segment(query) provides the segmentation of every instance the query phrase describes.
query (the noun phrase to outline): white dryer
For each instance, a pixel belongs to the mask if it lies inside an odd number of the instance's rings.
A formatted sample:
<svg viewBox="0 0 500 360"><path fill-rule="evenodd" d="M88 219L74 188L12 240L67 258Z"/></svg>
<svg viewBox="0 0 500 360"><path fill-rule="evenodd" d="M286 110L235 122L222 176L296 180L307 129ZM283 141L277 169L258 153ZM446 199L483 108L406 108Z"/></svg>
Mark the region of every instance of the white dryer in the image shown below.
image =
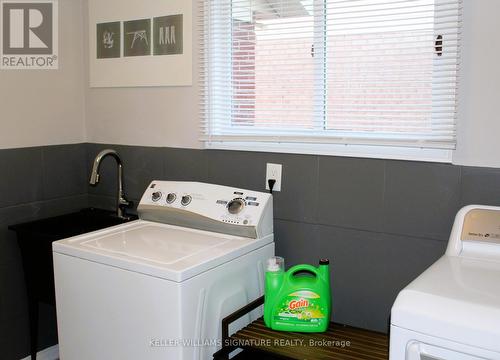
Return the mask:
<svg viewBox="0 0 500 360"><path fill-rule="evenodd" d="M263 294L264 268L265 261L274 255L272 198L270 194L201 183L153 181L144 194L138 207L139 220L83 235L55 242L53 248L60 358L64 360L100 360L209 359L220 345L222 318ZM248 317L235 326L241 326L253 319ZM254 312L252 318L258 317L258 312Z"/></svg>
<svg viewBox="0 0 500 360"><path fill-rule="evenodd" d="M392 308L390 342L390 360L447 360L500 359L500 207L480 206L466 206L457 214L445 255L403 290L399 294Z"/></svg>

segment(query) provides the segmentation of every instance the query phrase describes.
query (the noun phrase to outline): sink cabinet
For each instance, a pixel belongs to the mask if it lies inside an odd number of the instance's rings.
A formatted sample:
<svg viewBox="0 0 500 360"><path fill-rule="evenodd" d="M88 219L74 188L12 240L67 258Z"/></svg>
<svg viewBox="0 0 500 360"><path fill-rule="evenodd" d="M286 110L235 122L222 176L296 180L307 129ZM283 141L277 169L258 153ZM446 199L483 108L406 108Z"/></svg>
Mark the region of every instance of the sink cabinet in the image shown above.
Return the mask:
<svg viewBox="0 0 500 360"><path fill-rule="evenodd" d="M112 226L121 224L128 221L117 217L114 212L100 209L90 208L73 213L59 216L11 226L8 229L15 231L22 258L28 300L30 329L30 350L32 359L36 359L38 339L38 303L41 302L55 306L55 299L52 250L52 242ZM130 220L136 219L133 216Z"/></svg>

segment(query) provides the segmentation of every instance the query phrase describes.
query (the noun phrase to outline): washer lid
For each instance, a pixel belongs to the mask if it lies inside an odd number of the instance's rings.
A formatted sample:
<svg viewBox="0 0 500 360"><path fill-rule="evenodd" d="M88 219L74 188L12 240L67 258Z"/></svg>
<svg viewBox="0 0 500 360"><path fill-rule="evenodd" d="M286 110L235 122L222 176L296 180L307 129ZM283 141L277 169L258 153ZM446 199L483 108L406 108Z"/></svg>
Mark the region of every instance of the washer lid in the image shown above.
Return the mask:
<svg viewBox="0 0 500 360"><path fill-rule="evenodd" d="M53 243L53 251L60 253L162 278L179 282L187 279L246 253L272 242L272 236L258 240L180 227L141 220L59 241Z"/></svg>
<svg viewBox="0 0 500 360"><path fill-rule="evenodd" d="M500 288L500 263L492 261L449 256L444 256L428 269L408 286L398 295L391 312L391 323L396 326L426 334L485 349L500 352Z"/></svg>

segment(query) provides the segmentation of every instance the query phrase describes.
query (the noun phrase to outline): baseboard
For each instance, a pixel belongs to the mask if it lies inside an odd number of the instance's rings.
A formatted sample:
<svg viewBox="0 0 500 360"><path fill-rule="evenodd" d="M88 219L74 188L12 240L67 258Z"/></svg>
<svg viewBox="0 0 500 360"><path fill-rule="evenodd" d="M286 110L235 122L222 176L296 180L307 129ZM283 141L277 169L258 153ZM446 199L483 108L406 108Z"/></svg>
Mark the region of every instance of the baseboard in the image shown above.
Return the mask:
<svg viewBox="0 0 500 360"><path fill-rule="evenodd" d="M38 352L37 355L37 360L58 360L59 358L59 349L57 344L53 346L45 349ZM30 355L20 360L31 360L31 355Z"/></svg>

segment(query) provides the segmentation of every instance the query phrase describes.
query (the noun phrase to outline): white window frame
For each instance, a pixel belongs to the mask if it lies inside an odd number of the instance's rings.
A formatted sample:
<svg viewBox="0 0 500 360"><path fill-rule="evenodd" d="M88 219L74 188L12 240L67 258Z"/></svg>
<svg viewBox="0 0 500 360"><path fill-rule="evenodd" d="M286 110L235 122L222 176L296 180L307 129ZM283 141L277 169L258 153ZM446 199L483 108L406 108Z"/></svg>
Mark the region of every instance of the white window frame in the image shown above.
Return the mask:
<svg viewBox="0 0 500 360"><path fill-rule="evenodd" d="M451 163L456 149L446 149L422 147L397 146L397 140L391 145L377 145L375 140L373 145L367 145L365 142L361 144L357 144L351 140L347 143L331 143L327 144L323 143L307 142L287 142L281 141L278 135L267 140L237 141L229 141L207 140L203 142L205 149L211 149L245 151L319 155L387 159L432 162ZM231 122L231 114L218 114L226 119L228 124ZM324 62L318 61L318 71L323 71ZM308 135L293 129L292 133L296 133L300 137ZM230 73L232 70L232 63L228 62L227 68ZM229 2L232 0L213 0L212 1ZM207 24L203 24L205 31L209 30ZM436 0L437 3L441 2L445 3L448 0ZM316 51L323 48L314 46ZM443 44L443 52L445 52L445 44ZM228 21L228 27L230 31L230 22ZM242 137L246 136L242 130ZM204 0L200 0L203 6ZM323 37L323 33L317 35ZM314 131L308 133L314 135ZM230 75L227 80L230 82ZM342 135L339 131L336 134ZM317 39L316 40L323 41L323 39ZM269 134L274 134L270 130ZM458 61L460 64L460 55Z"/></svg>

